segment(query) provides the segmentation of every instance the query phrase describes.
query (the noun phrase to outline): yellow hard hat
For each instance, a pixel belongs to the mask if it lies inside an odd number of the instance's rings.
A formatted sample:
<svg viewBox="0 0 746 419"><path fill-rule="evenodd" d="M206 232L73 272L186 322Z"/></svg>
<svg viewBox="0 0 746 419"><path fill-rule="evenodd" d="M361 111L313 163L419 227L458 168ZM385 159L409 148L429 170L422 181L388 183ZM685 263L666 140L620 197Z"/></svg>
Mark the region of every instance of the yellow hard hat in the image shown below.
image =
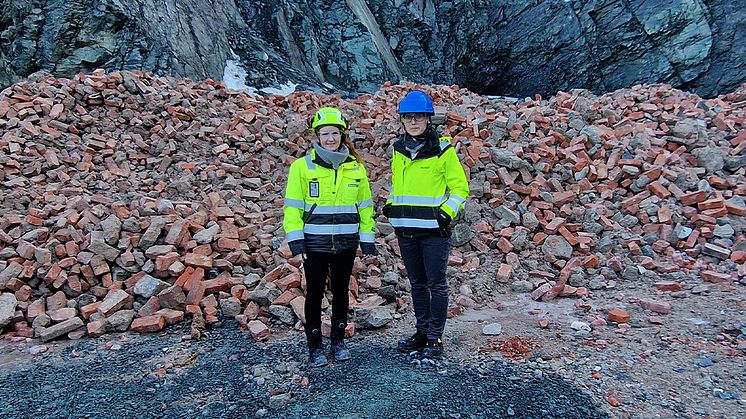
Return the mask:
<svg viewBox="0 0 746 419"><path fill-rule="evenodd" d="M316 113L313 118L312 127L315 130L322 126L330 125L337 126L344 130L347 130L347 124L345 119L340 110L334 107L321 107Z"/></svg>

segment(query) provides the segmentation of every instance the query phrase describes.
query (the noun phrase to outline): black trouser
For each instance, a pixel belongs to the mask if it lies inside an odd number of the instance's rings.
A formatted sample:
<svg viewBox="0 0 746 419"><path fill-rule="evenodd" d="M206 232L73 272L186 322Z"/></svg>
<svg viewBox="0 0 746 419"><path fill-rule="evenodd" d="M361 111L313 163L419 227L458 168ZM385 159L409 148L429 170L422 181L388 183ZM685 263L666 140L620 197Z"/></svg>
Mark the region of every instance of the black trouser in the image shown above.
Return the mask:
<svg viewBox="0 0 746 419"><path fill-rule="evenodd" d="M338 253L307 252L304 267L306 277L307 293L305 304L306 330L321 327L321 304L325 290L327 276L330 272L332 296L332 325L342 322L347 323L349 300L349 283L356 253L355 248Z"/></svg>
<svg viewBox="0 0 746 419"><path fill-rule="evenodd" d="M451 245L451 237L443 237L427 236L411 238L399 236L398 241L403 261L406 268L411 285L412 300L415 312L417 330L433 339L441 337L443 333L447 316L448 300L448 287L446 273Z"/></svg>

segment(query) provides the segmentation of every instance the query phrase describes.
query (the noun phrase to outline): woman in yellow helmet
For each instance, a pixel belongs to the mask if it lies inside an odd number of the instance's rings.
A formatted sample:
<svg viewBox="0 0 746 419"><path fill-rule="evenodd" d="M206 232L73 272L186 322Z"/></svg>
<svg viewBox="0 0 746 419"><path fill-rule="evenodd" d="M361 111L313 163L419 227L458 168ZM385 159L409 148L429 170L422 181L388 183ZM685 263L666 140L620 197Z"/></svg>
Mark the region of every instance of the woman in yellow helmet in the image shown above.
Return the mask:
<svg viewBox="0 0 746 419"><path fill-rule="evenodd" d="M349 360L351 355L343 340L347 323L349 300L348 294L350 277L358 245L364 254L375 255L373 207L369 182L362 160L347 136L347 122L338 108L322 107L315 113L312 126L315 136L312 149L305 157L295 160L290 168L284 202L284 216L283 225L290 248L294 256L303 255L306 280L305 327L309 352L309 367L325 366L328 362L323 350L321 331L321 303L325 289L327 274L331 276L332 304L331 355L338 361Z"/></svg>

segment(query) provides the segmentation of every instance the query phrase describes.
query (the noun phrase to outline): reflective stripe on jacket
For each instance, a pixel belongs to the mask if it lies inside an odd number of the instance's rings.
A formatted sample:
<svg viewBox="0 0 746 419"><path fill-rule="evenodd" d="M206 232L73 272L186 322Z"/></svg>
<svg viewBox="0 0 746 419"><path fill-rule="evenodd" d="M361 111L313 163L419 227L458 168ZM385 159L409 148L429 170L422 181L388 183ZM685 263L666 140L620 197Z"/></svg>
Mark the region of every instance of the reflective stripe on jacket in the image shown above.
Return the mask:
<svg viewBox="0 0 746 419"><path fill-rule="evenodd" d="M391 204L389 220L399 235L450 235L448 228L441 228L437 221L438 210L442 210L454 219L463 208L469 191L466 175L449 137L442 137L438 140L434 137L418 152L414 159L410 158L410 153L402 144L402 140L395 142L391 166L392 178L392 188L387 203Z"/></svg>
<svg viewBox="0 0 746 419"><path fill-rule="evenodd" d="M284 201L284 214L283 225L288 241L305 240L305 251L335 253L357 247L360 241L373 243L375 224L373 217L373 205L368 177L363 165L350 157L335 170L327 163L317 157L312 149L309 154L293 162L290 167Z"/></svg>

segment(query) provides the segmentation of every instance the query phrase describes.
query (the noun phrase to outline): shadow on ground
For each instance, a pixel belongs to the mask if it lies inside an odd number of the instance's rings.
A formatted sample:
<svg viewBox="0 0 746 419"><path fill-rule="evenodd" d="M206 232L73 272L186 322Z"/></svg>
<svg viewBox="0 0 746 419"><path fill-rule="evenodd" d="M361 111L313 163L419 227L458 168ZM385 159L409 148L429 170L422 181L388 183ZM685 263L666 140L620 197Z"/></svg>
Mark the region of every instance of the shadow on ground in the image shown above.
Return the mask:
<svg viewBox="0 0 746 419"><path fill-rule="evenodd" d="M378 335L358 336L350 342L354 361L311 371L294 362L304 358L303 342L296 336L285 342L258 344L236 329L234 323L212 332L208 340L200 342L181 342L178 330L157 336L128 335L125 340L109 337L79 341L0 371L0 418L43 417L107 417L254 417L258 414L274 418L316 417L331 418L405 418L434 417L457 418L505 417L524 418L608 418L587 394L557 377L527 377L510 364L497 363L495 367L481 373L469 366L460 366L457 359L433 364L412 362L408 357L396 354ZM287 392L293 396L283 407L270 406L268 390ZM275 381L258 382L252 371L258 366L278 374ZM293 383L289 375L308 376L310 385L306 388Z"/></svg>

